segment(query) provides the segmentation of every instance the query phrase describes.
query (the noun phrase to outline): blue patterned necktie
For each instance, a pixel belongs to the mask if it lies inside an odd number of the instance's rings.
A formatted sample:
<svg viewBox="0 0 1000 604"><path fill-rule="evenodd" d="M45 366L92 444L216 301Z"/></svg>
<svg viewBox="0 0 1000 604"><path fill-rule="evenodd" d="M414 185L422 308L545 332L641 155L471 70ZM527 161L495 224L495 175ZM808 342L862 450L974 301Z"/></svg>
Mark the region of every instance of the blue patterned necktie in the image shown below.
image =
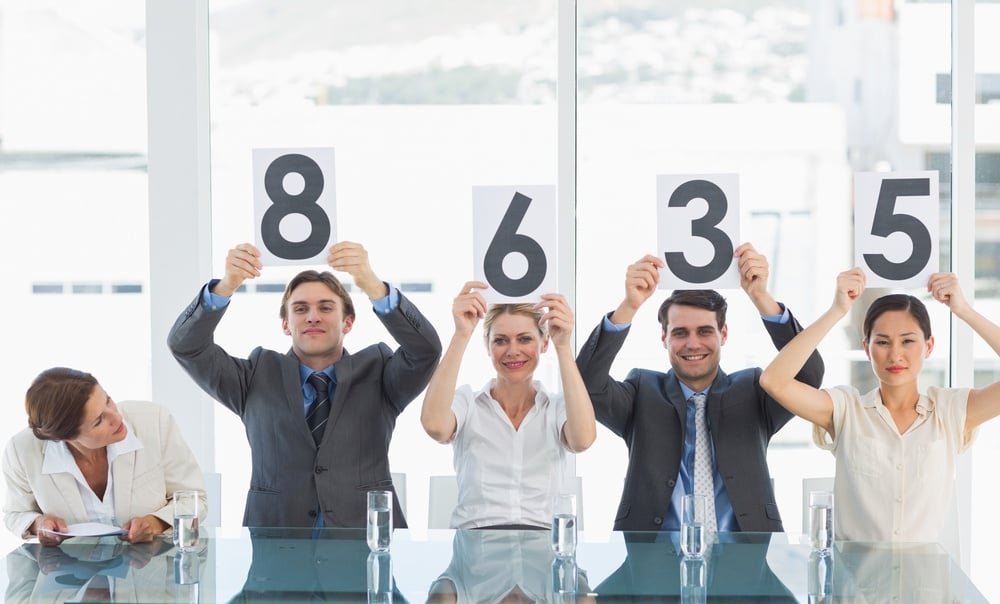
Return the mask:
<svg viewBox="0 0 1000 604"><path fill-rule="evenodd" d="M693 473L694 494L706 496L706 528L713 533L717 530L714 495L714 474L712 470L711 453L705 412L706 408L706 395L702 393L695 393L690 397L695 406L695 455Z"/></svg>
<svg viewBox="0 0 1000 604"><path fill-rule="evenodd" d="M314 372L309 376L308 381L316 390L316 397L308 412L306 419L307 424L312 434L315 444L319 447L330 412L329 388L330 382L329 376L322 372Z"/></svg>

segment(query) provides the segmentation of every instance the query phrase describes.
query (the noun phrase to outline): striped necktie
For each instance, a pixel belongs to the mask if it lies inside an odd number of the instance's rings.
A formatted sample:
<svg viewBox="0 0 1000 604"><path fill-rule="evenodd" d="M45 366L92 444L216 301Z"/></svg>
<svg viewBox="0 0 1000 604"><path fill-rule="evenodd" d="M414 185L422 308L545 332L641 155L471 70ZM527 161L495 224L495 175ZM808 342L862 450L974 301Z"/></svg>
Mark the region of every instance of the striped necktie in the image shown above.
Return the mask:
<svg viewBox="0 0 1000 604"><path fill-rule="evenodd" d="M329 393L330 379L328 375L322 372L314 372L309 376L308 381L316 389L316 397L306 416L306 422L312 434L314 441L317 446L320 444L330 411L330 402Z"/></svg>
<svg viewBox="0 0 1000 604"><path fill-rule="evenodd" d="M714 473L712 469L711 453L705 412L706 408L706 395L702 393L695 393L690 397L695 406L695 453L693 473L694 494L706 496L706 529L714 533L717 529L717 522L715 510L715 502Z"/></svg>

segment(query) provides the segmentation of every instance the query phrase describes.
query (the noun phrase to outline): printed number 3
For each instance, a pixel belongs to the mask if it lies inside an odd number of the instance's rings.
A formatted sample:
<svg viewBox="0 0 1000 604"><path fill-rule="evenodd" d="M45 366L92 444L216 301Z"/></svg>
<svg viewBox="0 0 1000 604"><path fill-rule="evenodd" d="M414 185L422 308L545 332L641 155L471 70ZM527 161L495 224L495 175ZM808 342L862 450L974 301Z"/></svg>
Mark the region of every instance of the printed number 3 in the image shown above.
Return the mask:
<svg viewBox="0 0 1000 604"><path fill-rule="evenodd" d="M703 216L692 221L691 226L691 235L710 241L714 251L712 259L704 266L695 266L688 262L683 252L665 252L665 260L670 271L679 278L689 283L707 283L722 277L731 264L734 252L733 244L728 235L716 226L726 217L728 210L728 201L723 190L713 182L697 179L683 183L672 193L667 207L685 207L694 199L701 198L707 202L708 210Z"/></svg>

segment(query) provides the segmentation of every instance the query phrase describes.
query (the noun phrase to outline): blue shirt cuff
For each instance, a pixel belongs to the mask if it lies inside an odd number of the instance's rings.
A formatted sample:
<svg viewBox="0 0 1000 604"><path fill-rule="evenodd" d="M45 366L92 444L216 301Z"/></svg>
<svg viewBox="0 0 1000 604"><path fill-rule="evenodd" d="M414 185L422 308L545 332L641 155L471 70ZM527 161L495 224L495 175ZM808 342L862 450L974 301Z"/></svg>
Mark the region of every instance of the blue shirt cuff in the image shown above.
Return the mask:
<svg viewBox="0 0 1000 604"><path fill-rule="evenodd" d="M375 312L381 315L386 315L392 313L398 307L400 294L398 290L386 282L387 287L389 292L387 296L371 301Z"/></svg>
<svg viewBox="0 0 1000 604"><path fill-rule="evenodd" d="M213 279L202 289L202 305L208 310L219 310L225 308L229 303L231 299L230 297L219 295L212 293L211 288L221 280L219 279Z"/></svg>
<svg viewBox="0 0 1000 604"><path fill-rule="evenodd" d="M620 332L625 330L630 327L631 323L621 324L615 324L611 322L610 317L612 313L608 313L608 314L604 316L602 323L602 330L610 332Z"/></svg>
<svg viewBox="0 0 1000 604"><path fill-rule="evenodd" d="M784 304L780 302L778 303L782 310L782 313L777 315L761 315L762 319L765 321L773 323L784 324L788 323L790 319L790 314Z"/></svg>

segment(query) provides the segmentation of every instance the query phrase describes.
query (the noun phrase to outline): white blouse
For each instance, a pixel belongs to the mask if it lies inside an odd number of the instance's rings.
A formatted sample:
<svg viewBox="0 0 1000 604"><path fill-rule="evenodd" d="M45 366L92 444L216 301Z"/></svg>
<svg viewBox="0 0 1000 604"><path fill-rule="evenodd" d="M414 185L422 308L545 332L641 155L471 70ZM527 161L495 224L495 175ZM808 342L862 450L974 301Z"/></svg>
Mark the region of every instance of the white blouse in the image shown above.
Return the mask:
<svg viewBox="0 0 1000 604"><path fill-rule="evenodd" d="M537 380L533 385L537 392L534 404L516 430L500 404L489 395L494 379L475 394L467 384L456 391L452 406L457 420L456 433L452 442L458 489L458 502L450 520L453 528L471 528L509 524L522 524L548 528L551 524L552 497L570 485L569 478L571 454L562 443L561 432L566 419L565 403L562 395L549 395Z"/></svg>

